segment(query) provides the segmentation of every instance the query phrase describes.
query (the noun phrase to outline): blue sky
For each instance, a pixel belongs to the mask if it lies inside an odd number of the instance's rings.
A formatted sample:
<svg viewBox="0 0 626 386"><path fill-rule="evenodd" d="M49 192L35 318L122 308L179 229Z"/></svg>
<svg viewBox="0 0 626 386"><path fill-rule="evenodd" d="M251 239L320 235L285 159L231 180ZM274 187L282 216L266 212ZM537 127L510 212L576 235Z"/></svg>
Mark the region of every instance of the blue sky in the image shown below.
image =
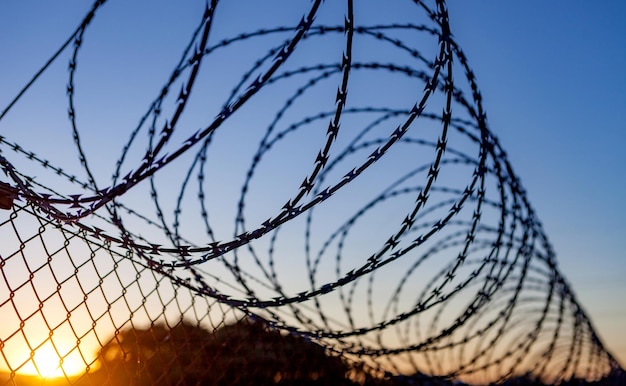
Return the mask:
<svg viewBox="0 0 626 386"><path fill-rule="evenodd" d="M626 323L626 201L626 152L622 149L626 139L626 52L626 6L623 2L541 1L517 2L484 1L479 3L452 0L449 4L452 31L468 56L482 90L491 128L498 136L523 184L556 251L560 267L591 316L601 335L624 365L626 361L626 339L623 334Z"/></svg>
<svg viewBox="0 0 626 386"><path fill-rule="evenodd" d="M622 151L626 136L626 24L626 5L622 2L543 1L505 2L495 0L476 2L453 0L448 3L452 32L467 56L477 78L491 130L498 136L556 251L561 268L610 350L626 364L626 342L622 333L626 322L626 224L624 220L626 213L626 152ZM90 164L105 183L130 130L153 100L176 61L196 22L197 4L190 2L184 7L163 1L153 2L151 7L130 6L125 2L111 0L99 13L97 21L88 31L79 63L85 63L77 73L79 122L84 122L85 144L92 152ZM19 89L69 35L90 7L83 0L33 5L28 1L0 3L0 109L4 109ZM66 92L68 55L62 57L0 124L0 134L71 170L78 170L77 156L64 150L73 146L67 120ZM216 66L227 64L234 76L225 72L206 80L221 85L200 104L189 106L194 116L184 123L195 125L218 112L229 86L238 80L246 59L226 51L224 63L210 63ZM254 11L223 15L237 21L220 25L224 35L240 29L254 30L265 23L252 18ZM378 15L364 14L364 18L373 16L393 21L407 1L388 1ZM226 145L218 157L237 174L246 172L237 162L240 158ZM292 2L293 9L284 9L274 16L288 21L301 14L300 2ZM236 196L240 181L236 180L234 191L222 190L224 203ZM247 47L249 58L259 57L252 47ZM297 159L287 170L297 170ZM128 202L140 203L141 194ZM269 205L264 197L258 204ZM278 21L268 25L288 24ZM44 182L48 176L37 176Z"/></svg>

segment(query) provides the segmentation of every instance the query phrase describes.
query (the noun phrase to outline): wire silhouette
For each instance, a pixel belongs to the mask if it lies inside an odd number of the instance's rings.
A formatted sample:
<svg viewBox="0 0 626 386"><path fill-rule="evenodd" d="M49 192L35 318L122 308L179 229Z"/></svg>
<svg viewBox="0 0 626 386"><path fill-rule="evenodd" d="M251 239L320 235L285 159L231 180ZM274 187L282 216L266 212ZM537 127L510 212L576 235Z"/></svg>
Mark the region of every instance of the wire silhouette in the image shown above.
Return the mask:
<svg viewBox="0 0 626 386"><path fill-rule="evenodd" d="M107 2L98 0L67 40L0 113L0 121L9 119L14 108L64 54L69 57L66 93L71 136L80 166L60 165L29 149L32 144L10 140L10 129L0 140L0 164L7 178L0 188L0 240L0 319L0 353L11 384L30 365L43 374L36 352L51 346L68 383L80 382L63 366L78 357L87 372L99 366L92 348L103 349L108 338L131 326L163 322L172 328L184 319L213 330L233 319L245 317L317 343L353 366L390 377L439 377L480 383L499 382L527 373L550 384L581 378L592 380L623 378L623 370L601 341L557 265L554 252L500 143L489 127L474 73L451 33L445 1L413 2L419 21L363 25L355 15L361 3L347 1L335 24L326 24L323 11L332 6L319 0L307 3L297 23L221 37L218 27L220 5L216 0L208 1L174 69L121 147L114 169L104 172L87 144L91 128L80 126L79 79L82 49L89 44L89 31ZM228 52L257 51L262 50L223 90L221 100L207 93L204 76L229 76ZM187 120L199 100L216 112L194 131ZM313 50L321 45L331 47L322 54ZM71 336L67 345L58 335Z"/></svg>

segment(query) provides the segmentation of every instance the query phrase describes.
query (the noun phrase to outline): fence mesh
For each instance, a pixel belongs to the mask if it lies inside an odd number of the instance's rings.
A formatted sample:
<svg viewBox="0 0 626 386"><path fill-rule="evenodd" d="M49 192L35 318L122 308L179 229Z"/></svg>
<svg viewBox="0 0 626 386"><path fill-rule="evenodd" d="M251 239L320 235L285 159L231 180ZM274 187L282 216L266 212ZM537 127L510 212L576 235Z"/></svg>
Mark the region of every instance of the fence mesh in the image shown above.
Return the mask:
<svg viewBox="0 0 626 386"><path fill-rule="evenodd" d="M489 128L474 75L463 52L452 37L445 2L407 2L406 20L377 23L376 12L359 20L360 10L374 4L304 1L283 26L271 18L279 14L274 4L228 14L234 2L209 1L200 8L173 70L134 127L99 129L81 124L80 93L83 48L89 65L89 31L110 4L97 0L66 41L0 114L5 136L0 137L0 163L5 176L0 191L0 384L430 384L533 381L554 384L573 381L624 382L624 371L600 341L588 317L558 269L555 254L497 138ZM7 127L20 120L19 105L63 59L68 63L64 90L71 134L63 145L15 135ZM228 32L229 14L268 24L249 31ZM105 168L113 154L119 154L113 168Z"/></svg>

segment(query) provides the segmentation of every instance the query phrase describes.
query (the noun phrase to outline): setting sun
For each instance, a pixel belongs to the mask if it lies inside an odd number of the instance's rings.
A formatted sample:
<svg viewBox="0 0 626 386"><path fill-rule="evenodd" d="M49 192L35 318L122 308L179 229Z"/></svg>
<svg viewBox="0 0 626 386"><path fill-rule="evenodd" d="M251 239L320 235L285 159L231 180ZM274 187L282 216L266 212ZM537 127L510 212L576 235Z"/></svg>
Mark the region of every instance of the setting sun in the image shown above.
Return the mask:
<svg viewBox="0 0 626 386"><path fill-rule="evenodd" d="M35 351L33 356L18 372L25 375L36 375L45 378L50 378L77 375L85 371L86 366L78 353L74 351L62 359L51 344L46 344Z"/></svg>

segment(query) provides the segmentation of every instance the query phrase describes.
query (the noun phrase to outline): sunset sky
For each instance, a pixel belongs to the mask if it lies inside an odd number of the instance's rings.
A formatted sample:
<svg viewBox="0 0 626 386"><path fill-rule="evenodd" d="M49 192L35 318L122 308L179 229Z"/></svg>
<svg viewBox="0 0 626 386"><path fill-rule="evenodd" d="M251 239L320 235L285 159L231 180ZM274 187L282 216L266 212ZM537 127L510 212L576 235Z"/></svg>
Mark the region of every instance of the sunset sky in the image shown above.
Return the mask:
<svg viewBox="0 0 626 386"><path fill-rule="evenodd" d="M517 2L494 0L480 1L450 0L448 4L452 34L467 56L481 90L490 128L498 136L555 250L562 274L567 278L608 349L626 366L626 193L626 22L626 3L618 0L589 2L562 0ZM198 2L151 1L150 8L128 2L109 0L97 15L97 20L85 36L85 49L78 61L87 63L77 71L78 119L85 124L80 133L92 141L93 157L88 160L103 182L107 181L131 130L161 89L197 22ZM70 0L60 2L0 1L0 112L4 110L18 92L74 30L91 6L90 2ZM0 123L0 135L69 169L79 170L67 118L67 85L69 52L65 52ZM380 14L363 14L364 18L378 16L385 20L406 19L403 8L408 1L381 1ZM264 25L263 21L234 17L222 26L224 35L234 31L253 31ZM215 64L227 69L215 77L218 84L242 77L237 61ZM295 2L275 14L279 26L302 12L301 2ZM211 95L207 115L218 113L223 97ZM237 153L225 148L220 156L235 158ZM200 117L204 107L192 106ZM248 3L252 10L262 4ZM45 185L47 176L37 176ZM325 0L329 7L337 0ZM251 56L258 55L251 47Z"/></svg>

